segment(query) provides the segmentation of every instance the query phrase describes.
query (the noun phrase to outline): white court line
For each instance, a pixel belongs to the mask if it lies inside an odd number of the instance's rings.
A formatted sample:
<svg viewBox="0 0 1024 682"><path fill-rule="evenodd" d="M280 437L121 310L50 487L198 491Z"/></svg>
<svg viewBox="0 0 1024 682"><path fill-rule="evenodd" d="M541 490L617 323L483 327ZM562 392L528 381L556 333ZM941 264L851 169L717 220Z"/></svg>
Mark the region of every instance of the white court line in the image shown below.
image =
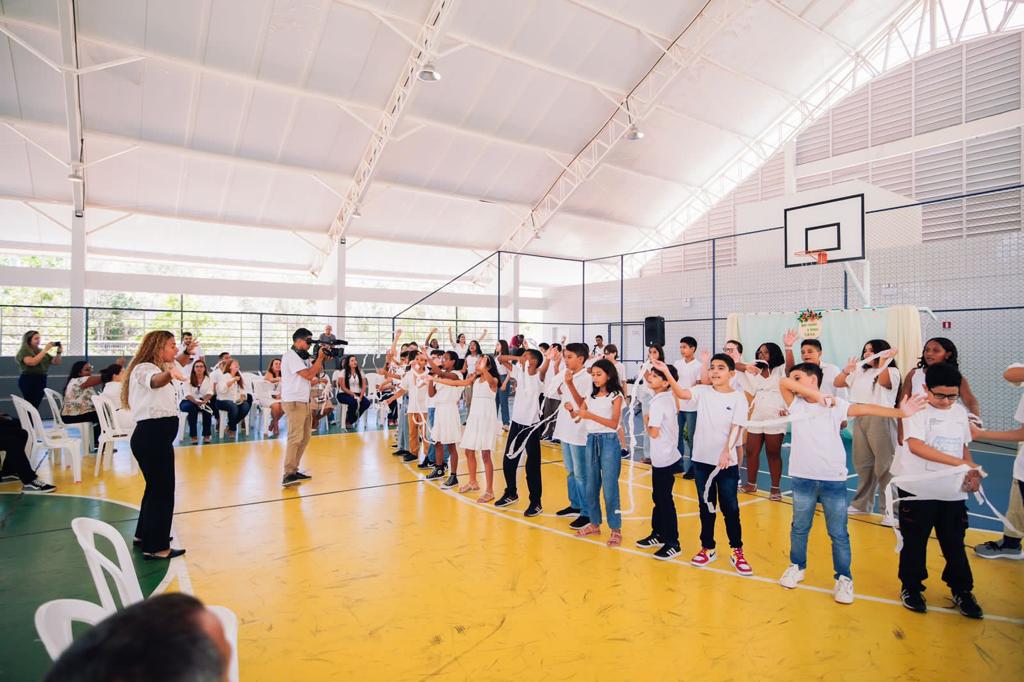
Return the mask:
<svg viewBox="0 0 1024 682"><path fill-rule="evenodd" d="M507 515L490 506L482 505L451 491L432 485L430 487L459 501L480 510L529 527L572 539L586 542L593 545L605 545L598 541L578 537L573 533L532 523L528 519ZM695 567L684 561L668 562L682 568L715 573L743 580L749 580L769 584L778 585L778 580L758 575L742 576L732 571L709 566ZM903 607L901 601L869 595L857 594L856 599ZM984 619L1020 625L1024 625L1024 619L1005 616L986 614ZM609 550L620 551L650 559L652 555L640 550L620 545L619 547L608 547ZM800 584L794 589L799 589L832 595L832 589ZM963 617L957 610L941 607L929 607L929 612L936 612ZM403 463L407 469L421 480L424 480L409 467L407 463Z"/></svg>

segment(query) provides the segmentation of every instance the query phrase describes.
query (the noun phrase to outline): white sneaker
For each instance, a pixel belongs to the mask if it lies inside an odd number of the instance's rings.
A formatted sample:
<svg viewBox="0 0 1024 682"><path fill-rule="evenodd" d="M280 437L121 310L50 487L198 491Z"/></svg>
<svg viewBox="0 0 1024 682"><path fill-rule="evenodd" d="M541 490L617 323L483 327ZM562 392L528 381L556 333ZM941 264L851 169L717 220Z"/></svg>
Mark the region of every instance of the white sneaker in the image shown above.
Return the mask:
<svg viewBox="0 0 1024 682"><path fill-rule="evenodd" d="M849 505L847 511L848 515L867 515L868 513L857 508L852 505Z"/></svg>
<svg viewBox="0 0 1024 682"><path fill-rule="evenodd" d="M795 564L791 564L786 570L779 580L779 584L788 589L792 589L796 588L798 584L804 580L805 576L805 570L801 569Z"/></svg>
<svg viewBox="0 0 1024 682"><path fill-rule="evenodd" d="M853 581L849 578L845 576L840 576L836 581L833 593L834 599L837 603L844 604L851 604L854 600L854 594Z"/></svg>

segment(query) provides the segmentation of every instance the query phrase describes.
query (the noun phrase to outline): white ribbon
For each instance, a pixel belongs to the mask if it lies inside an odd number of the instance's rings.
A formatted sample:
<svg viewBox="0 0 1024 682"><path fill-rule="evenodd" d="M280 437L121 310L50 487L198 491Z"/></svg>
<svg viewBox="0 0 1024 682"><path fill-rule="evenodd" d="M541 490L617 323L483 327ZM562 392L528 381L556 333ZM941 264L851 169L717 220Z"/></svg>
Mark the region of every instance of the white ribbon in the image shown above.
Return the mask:
<svg viewBox="0 0 1024 682"><path fill-rule="evenodd" d="M892 478L885 491L885 509L892 518L897 518L896 504L903 501L926 500L930 498L914 495L903 497L895 497L893 490L902 484L935 480L955 476L963 476L973 468L968 465L962 464L945 470L897 476ZM984 492L983 487L979 482L979 490L973 493L977 502L988 507L999 521L1012 533L1021 533L991 504ZM900 531L894 523L893 530L896 536L895 552L899 553L903 546L903 539ZM989 476L982 467L975 468L983 478Z"/></svg>
<svg viewBox="0 0 1024 682"><path fill-rule="evenodd" d="M702 497L705 504L711 514L715 514L717 510L715 506L709 499L712 483L718 474L722 471L722 467L716 465L705 484ZM744 431L743 425L733 424L741 427L734 432L730 431L730 436L727 443L727 451L731 453L739 446L739 442ZM731 462L729 466L735 466ZM737 457L737 465L738 463L738 455Z"/></svg>
<svg viewBox="0 0 1024 682"><path fill-rule="evenodd" d="M627 449L629 456L629 471L627 479L627 495L629 502L629 509L624 510L620 508L615 512L621 515L634 513L635 501L633 488L635 468L635 462L634 453L636 446L635 419L635 405L639 395L641 387L645 381L645 374L652 367L649 359L639 367L637 378L630 395L627 417L627 430L628 434Z"/></svg>

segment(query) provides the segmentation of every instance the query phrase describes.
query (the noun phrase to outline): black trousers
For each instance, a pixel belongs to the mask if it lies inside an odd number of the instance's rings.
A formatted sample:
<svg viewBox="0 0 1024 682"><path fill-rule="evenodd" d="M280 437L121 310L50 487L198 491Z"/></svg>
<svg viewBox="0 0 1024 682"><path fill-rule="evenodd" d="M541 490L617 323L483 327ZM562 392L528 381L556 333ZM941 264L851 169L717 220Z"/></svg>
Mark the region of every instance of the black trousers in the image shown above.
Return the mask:
<svg viewBox="0 0 1024 682"><path fill-rule="evenodd" d="M178 428L178 418L174 417L139 420L130 441L132 451L140 466L146 485L141 504L135 536L142 541L142 551L149 553L160 552L169 548L169 540L174 506L175 480L174 451L173 444Z"/></svg>
<svg viewBox="0 0 1024 682"><path fill-rule="evenodd" d="M913 500L899 502L898 509L900 532L903 538L903 547L900 553L898 575L904 589L912 591L922 591L927 578L926 557L930 533L934 528L945 562L942 579L954 594L973 590L973 578L964 545L965 533L968 523L966 501ZM911 496L908 492L898 489L899 497Z"/></svg>
<svg viewBox="0 0 1024 682"><path fill-rule="evenodd" d="M717 474L712 482L708 497L711 502L723 516L730 548L742 548L742 531L740 519L738 499L739 469L738 465L733 465L722 470ZM715 466L700 462L692 462L692 468L699 505L701 531L700 535L702 548L716 549L715 528L717 513L712 513L703 500L704 490Z"/></svg>
<svg viewBox="0 0 1024 682"><path fill-rule="evenodd" d="M45 397L44 390L47 385L47 374L20 374L18 381L19 390L22 392L24 399L38 409Z"/></svg>
<svg viewBox="0 0 1024 682"><path fill-rule="evenodd" d="M547 418L551 415L557 412L561 404L561 400L557 398L544 398L542 409L542 419ZM556 419L550 419L542 429L541 437L547 439L552 439L554 431Z"/></svg>
<svg viewBox="0 0 1024 682"><path fill-rule="evenodd" d="M66 415L62 415L62 420L67 424L93 423L93 427L92 431L93 441L92 445L94 448L98 447L98 443L100 432L100 427L98 415L95 411L92 411L77 415L70 416Z"/></svg>
<svg viewBox="0 0 1024 682"><path fill-rule="evenodd" d="M679 541L677 513L672 493L675 477L676 465L665 467L652 467L652 499L653 503L652 520L652 531L664 543L678 545Z"/></svg>
<svg viewBox="0 0 1024 682"><path fill-rule="evenodd" d="M26 447L28 440L28 434L17 422L0 416L0 449L6 452L0 475L16 475L23 484L30 483L36 479L36 475L29 462L26 453Z"/></svg>
<svg viewBox="0 0 1024 682"><path fill-rule="evenodd" d="M517 496L517 470L522 454L512 458L507 456L509 452L513 452L522 447L525 439L525 449L526 461L525 466L530 505L541 505L542 488L540 454L540 428L536 429L512 421L509 429L503 461L503 471L506 484L505 496Z"/></svg>

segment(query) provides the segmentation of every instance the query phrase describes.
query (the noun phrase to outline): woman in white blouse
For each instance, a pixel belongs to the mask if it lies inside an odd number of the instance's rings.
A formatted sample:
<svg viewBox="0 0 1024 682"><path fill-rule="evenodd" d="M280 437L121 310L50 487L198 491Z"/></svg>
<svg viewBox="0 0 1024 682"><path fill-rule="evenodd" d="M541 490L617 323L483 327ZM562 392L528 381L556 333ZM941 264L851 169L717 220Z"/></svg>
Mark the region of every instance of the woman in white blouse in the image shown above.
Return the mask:
<svg viewBox="0 0 1024 682"><path fill-rule="evenodd" d="M179 405L180 410L186 413L189 432L192 444L199 444L197 430L199 414L202 414L204 443L210 443L212 431L212 411L209 406L214 397L215 388L212 379L207 373L206 361L198 359L193 362L188 382L183 386L184 396Z"/></svg>
<svg viewBox="0 0 1024 682"><path fill-rule="evenodd" d="M173 380L185 381L176 363L177 349L174 335L168 331L151 331L144 336L137 351L128 368L128 380L122 383L121 405L131 411L138 421L131 439L131 449L138 462L146 483L141 503L134 542L141 545L145 560L167 560L184 554L186 550L170 548L170 535L174 504L175 475L173 442L177 434L179 412Z"/></svg>
<svg viewBox="0 0 1024 682"><path fill-rule="evenodd" d="M233 359L228 365L224 373L220 375L216 382L215 390L216 394L215 409L228 413L228 424L226 434L227 438L235 438L237 426L249 413L251 406L247 399L243 378L240 372L239 363Z"/></svg>

